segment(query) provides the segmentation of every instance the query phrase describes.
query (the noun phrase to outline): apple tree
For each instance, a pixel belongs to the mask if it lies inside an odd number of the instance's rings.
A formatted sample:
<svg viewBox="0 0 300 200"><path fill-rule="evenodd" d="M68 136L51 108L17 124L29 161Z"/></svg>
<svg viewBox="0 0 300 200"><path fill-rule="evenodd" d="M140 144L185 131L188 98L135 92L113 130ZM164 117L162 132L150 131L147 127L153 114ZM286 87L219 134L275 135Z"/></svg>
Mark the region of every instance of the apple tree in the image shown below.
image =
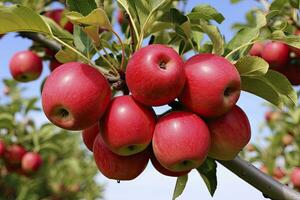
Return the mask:
<svg viewBox="0 0 300 200"><path fill-rule="evenodd" d="M108 178L120 181L129 181L139 176L147 166L149 159L157 170L164 175L178 177L173 196L173 200L181 195L188 180L188 175L191 170L197 170L205 182L212 196L217 188L216 166L218 162L258 189L267 197L274 199L300 199L299 193L266 175L249 163L237 156L250 140L251 134L249 121L242 108L235 105L242 90L262 98L283 110L297 105L297 95L292 86L294 82L282 68L289 59L291 49L295 52L300 49L300 37L296 34L297 12L297 1L274 1L269 10L253 10L249 15L249 24L236 26L239 30L231 40L226 41L218 27L225 19L223 15L210 5L199 4L190 11L183 9L189 0L143 0L139 1L127 0L97 0L68 0L62 3L64 10L51 10L51 1L16 1L5 1L0 7L0 34L14 32L33 41L30 51L18 52L10 62L10 71L15 80L22 82L28 82L36 79L41 72L40 59L50 60L50 73L42 87L41 101L44 113L53 124L67 130L80 130L86 145L93 154L95 162L100 172ZM165 113L158 115L152 107L169 105ZM117 21L122 27L119 33L114 28ZM286 20L290 12L292 17ZM268 46L268 50L259 50ZM273 51L280 49L280 53Z"/></svg>

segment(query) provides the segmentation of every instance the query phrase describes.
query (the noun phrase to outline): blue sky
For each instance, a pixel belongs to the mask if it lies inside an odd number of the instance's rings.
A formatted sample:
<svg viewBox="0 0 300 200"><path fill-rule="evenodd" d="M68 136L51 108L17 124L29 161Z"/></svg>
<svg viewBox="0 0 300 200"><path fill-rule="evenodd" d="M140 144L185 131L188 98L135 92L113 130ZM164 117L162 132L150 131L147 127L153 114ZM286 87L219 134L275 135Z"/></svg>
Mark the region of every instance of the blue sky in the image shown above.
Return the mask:
<svg viewBox="0 0 300 200"><path fill-rule="evenodd" d="M146 200L151 199L162 200L171 199L172 194L176 179L167 177L160 175L149 165L143 174L135 180L130 182L122 182L119 184L105 178L100 175L97 179L102 183L106 183L105 196L107 200L128 199L141 199ZM189 182L185 191L180 199L185 200L204 199L229 200L239 199L250 200L254 200L264 199L259 191L256 190L221 166L218 166L218 175L219 185L214 199L210 197L202 180L196 172L189 173ZM230 27L234 22L240 22L244 21L244 14L250 9L259 5L253 0L246 0L239 4L234 5L230 5L229 0L190 0L187 7L188 11L198 4L203 3L210 4L222 13L226 19L219 27L221 31L225 36L226 40L230 39L234 35ZM238 103L247 114L251 124L252 134L252 141L256 141L262 135L258 133L259 124L263 121L266 107L262 106L264 100L246 93L242 93L241 97ZM10 78L9 70L8 66L9 60L15 52L22 50L26 50L31 43L30 40L15 37L15 34L9 34L0 40L0 79L6 78ZM20 85L27 87L26 96L39 96L39 92L40 84L44 77L49 74L48 63L45 62L42 77L33 82ZM44 115L31 114L40 123L47 121ZM0 84L0 91L4 90L2 82ZM263 134L269 134L266 130ZM1 103L2 92L0 98Z"/></svg>

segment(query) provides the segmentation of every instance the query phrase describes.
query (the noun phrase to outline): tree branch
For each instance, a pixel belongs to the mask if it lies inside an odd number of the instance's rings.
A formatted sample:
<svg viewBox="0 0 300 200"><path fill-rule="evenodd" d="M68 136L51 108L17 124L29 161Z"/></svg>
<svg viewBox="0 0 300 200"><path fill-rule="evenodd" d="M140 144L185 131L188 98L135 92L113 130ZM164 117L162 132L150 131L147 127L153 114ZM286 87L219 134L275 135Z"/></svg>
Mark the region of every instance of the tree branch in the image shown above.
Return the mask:
<svg viewBox="0 0 300 200"><path fill-rule="evenodd" d="M48 39L44 36L40 34L31 32L21 32L18 34L22 37L27 38L42 44L43 45L48 48L55 52L58 52L61 48L60 44L59 44L56 42L52 41Z"/></svg>
<svg viewBox="0 0 300 200"><path fill-rule="evenodd" d="M300 193L297 192L289 187L282 184L265 174L255 167L250 163L244 160L237 156L234 160L230 161L217 161L238 176L245 181L263 193L263 195L274 200L300 200Z"/></svg>

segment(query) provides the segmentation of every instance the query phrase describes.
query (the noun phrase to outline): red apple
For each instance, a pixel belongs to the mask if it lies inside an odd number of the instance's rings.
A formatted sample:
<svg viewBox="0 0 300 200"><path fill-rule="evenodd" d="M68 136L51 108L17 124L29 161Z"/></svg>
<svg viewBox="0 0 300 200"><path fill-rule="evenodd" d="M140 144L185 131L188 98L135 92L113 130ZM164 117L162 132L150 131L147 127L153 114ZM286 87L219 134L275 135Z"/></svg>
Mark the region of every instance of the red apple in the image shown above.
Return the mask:
<svg viewBox="0 0 300 200"><path fill-rule="evenodd" d="M26 153L26 152L25 148L20 145L14 144L15 145L8 146L5 152L5 157L6 161L12 164L17 164L21 163L23 157Z"/></svg>
<svg viewBox="0 0 300 200"><path fill-rule="evenodd" d="M22 161L22 170L25 172L29 173L34 172L38 170L42 164L42 160L41 156L37 153L33 152L28 152L23 156Z"/></svg>
<svg viewBox="0 0 300 200"><path fill-rule="evenodd" d="M117 15L117 19L118 23L122 26L126 21L126 20L122 11L123 10L118 10Z"/></svg>
<svg viewBox="0 0 300 200"><path fill-rule="evenodd" d="M195 114L187 112L179 111L177 112L172 112L160 118L155 128L152 144L155 156L161 165L169 170L177 172L184 171L188 171L192 169L200 166L206 158L210 147L210 136L208 128L204 121L199 117Z"/></svg>
<svg viewBox="0 0 300 200"><path fill-rule="evenodd" d="M6 147L5 148L5 144L4 141L0 140L0 158L4 156Z"/></svg>
<svg viewBox="0 0 300 200"><path fill-rule="evenodd" d="M289 80L291 84L296 86L300 85L300 64L298 62L300 61L298 61L294 63L292 62L287 65L283 68L278 71L280 72L284 75L285 75L288 80Z"/></svg>
<svg viewBox="0 0 300 200"><path fill-rule="evenodd" d="M222 160L230 160L234 159L241 150L246 146L249 141L251 137L251 131L249 122L247 117L243 110L236 105L233 109L224 115L218 118L212 119L207 122L211 135L212 141L211 150L210 148L209 156L215 159Z"/></svg>
<svg viewBox="0 0 300 200"><path fill-rule="evenodd" d="M55 21L55 22L66 30L70 32L71 33L73 33L73 24L71 22L67 21L64 24L62 19L64 10L62 9L54 9L56 10L47 11L45 14L46 17L50 18Z"/></svg>
<svg viewBox="0 0 300 200"><path fill-rule="evenodd" d="M154 168L159 172L164 175L172 177L176 177L183 176L189 173L190 171L191 170L187 171L183 171L177 172L171 171L162 166L158 161L155 156L153 152L152 151L150 156L151 162Z"/></svg>
<svg viewBox="0 0 300 200"><path fill-rule="evenodd" d="M164 45L154 44L145 47L137 51L130 59L127 66L126 73L126 81L129 89L133 97L141 103L150 106L158 106L163 105L169 103L175 99L180 93L183 87L185 82L185 78L183 66L183 60L176 51L171 48Z"/></svg>
<svg viewBox="0 0 300 200"><path fill-rule="evenodd" d="M51 72L55 70L56 68L62 65L63 64L59 62L55 59L52 59L50 62L49 68Z"/></svg>
<svg viewBox="0 0 300 200"><path fill-rule="evenodd" d="M155 126L156 119L153 109L145 107L133 99L132 96L120 96L113 99L103 118L101 122L101 134L105 142L111 151L119 155L131 155L143 151L151 142Z"/></svg>
<svg viewBox="0 0 300 200"><path fill-rule="evenodd" d="M281 116L280 112L274 111L267 111L265 114L265 120L268 122L279 120Z"/></svg>
<svg viewBox="0 0 300 200"><path fill-rule="evenodd" d="M36 54L31 51L21 51L15 54L14 54L9 63L10 71L14 79L21 82L28 82L37 79L40 75L42 71L42 61L40 57Z"/></svg>
<svg viewBox="0 0 300 200"><path fill-rule="evenodd" d="M256 42L252 47L250 50L249 54L252 56L256 56L261 57L262 52L264 47L264 44L259 42Z"/></svg>
<svg viewBox="0 0 300 200"><path fill-rule="evenodd" d="M94 146L93 148L94 158L100 172L105 176L110 179L121 180L131 180L135 178L142 173L146 166L149 160L149 153L148 149L140 153L134 155L128 156L120 156L110 151L102 139L101 135L98 135L95 140Z"/></svg>
<svg viewBox="0 0 300 200"><path fill-rule="evenodd" d="M283 178L285 176L285 172L279 167L276 167L273 171L273 176L274 178L279 180Z"/></svg>
<svg viewBox="0 0 300 200"><path fill-rule="evenodd" d="M300 189L300 167L295 167L297 168L294 168L290 176L292 184L295 186L293 187Z"/></svg>
<svg viewBox="0 0 300 200"><path fill-rule="evenodd" d="M241 80L238 72L234 65L224 58L213 54L204 53L196 55L187 60L185 64L186 83L182 93L179 99L185 106L194 112L204 117L216 117L224 114L230 110L235 104L239 98L241 87Z"/></svg>
<svg viewBox="0 0 300 200"><path fill-rule="evenodd" d="M100 72L91 66L77 62L71 62L62 65L50 74L45 83L42 93L42 104L44 112L49 120L54 124L62 128L70 130L82 130L90 127L96 123L102 116L109 104L111 93L110 87L108 82Z"/></svg>
<svg viewBox="0 0 300 200"><path fill-rule="evenodd" d="M289 59L289 52L290 54L289 46L283 43L279 42L270 42L266 44L265 45L262 54L262 58L268 62L273 69L277 70L284 67L287 63Z"/></svg>
<svg viewBox="0 0 300 200"><path fill-rule="evenodd" d="M86 128L88 129L83 130L82 135L83 141L87 148L92 152L93 150L93 145L96 137L100 132L100 130L99 123L94 124L92 127Z"/></svg>

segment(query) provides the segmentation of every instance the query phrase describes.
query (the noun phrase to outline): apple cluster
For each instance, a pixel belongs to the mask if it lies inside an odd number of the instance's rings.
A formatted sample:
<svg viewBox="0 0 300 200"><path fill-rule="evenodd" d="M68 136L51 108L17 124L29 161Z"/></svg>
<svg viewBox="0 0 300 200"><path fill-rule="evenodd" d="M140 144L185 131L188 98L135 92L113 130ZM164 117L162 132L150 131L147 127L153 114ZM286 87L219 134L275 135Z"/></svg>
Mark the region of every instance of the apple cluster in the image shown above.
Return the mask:
<svg viewBox="0 0 300 200"><path fill-rule="evenodd" d="M119 180L131 180L138 176L145 168L150 158L156 170L166 175L173 176L180 176L186 174L191 170L200 166L208 156L221 160L232 160L248 142L251 134L249 122L245 113L236 104L240 94L241 86L241 80L236 67L223 57L209 53L195 55L186 61L173 49L164 45L154 44L145 47L139 50L129 59L125 74L126 81L130 94L111 98L112 94L110 84L102 74L95 68L86 64L75 62L66 63L56 68L47 79L44 85L42 93L42 104L44 113L53 124L68 130L83 130L83 139L87 147L93 152L96 163L100 171L108 178ZM181 105L158 117L152 107L166 105L174 103Z"/></svg>
<svg viewBox="0 0 300 200"><path fill-rule="evenodd" d="M16 144L7 145L3 142L5 141L0 140L0 162L1 160L4 162L7 173L16 173L21 175L28 176L38 171L42 164L42 160L41 156L37 153L35 152L27 151L22 145Z"/></svg>
<svg viewBox="0 0 300 200"><path fill-rule="evenodd" d="M287 77L293 86L294 85L300 85L300 49L295 48L288 45L284 43L276 41L271 41L273 42L261 43L255 43L250 50L249 55L262 57L263 59L269 63L271 69L272 69L281 73ZM299 35L300 35L300 30L299 30L294 34Z"/></svg>

